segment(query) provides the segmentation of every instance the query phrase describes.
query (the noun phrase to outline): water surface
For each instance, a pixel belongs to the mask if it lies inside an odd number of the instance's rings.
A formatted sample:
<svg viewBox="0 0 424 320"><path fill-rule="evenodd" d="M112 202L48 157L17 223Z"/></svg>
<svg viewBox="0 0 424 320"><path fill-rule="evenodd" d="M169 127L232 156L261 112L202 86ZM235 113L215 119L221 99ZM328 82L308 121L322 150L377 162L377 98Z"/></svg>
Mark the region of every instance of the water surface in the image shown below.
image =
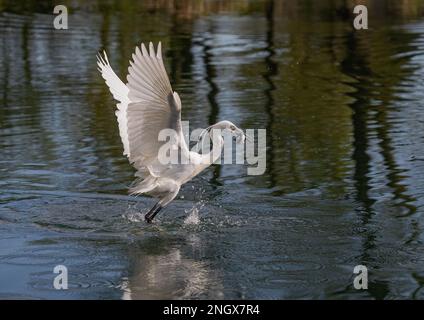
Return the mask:
<svg viewBox="0 0 424 320"><path fill-rule="evenodd" d="M360 299L424 298L424 226L422 221L424 190L424 10L420 1L370 1L370 30L357 31L352 28L350 10L342 1L259 1L183 1L181 6L147 1L140 6L128 1L93 2L91 6L70 2L69 30L54 30L50 4L29 0L25 6L1 0L0 13L0 298L101 299L291 298ZM261 177L248 176L244 165L213 166L182 188L179 198L161 213L154 225L145 225L141 214L155 203L148 197L127 197L127 190L135 173L123 155L112 98L97 70L95 54L105 48L118 75L125 80L129 57L140 41L160 41L163 45L166 66L174 89L182 96L184 118L195 129L227 118L243 128L267 128L267 170ZM357 291L352 287L354 265L365 264L369 270L369 291ZM53 268L61 263L69 269L69 289L60 291L53 289Z"/></svg>

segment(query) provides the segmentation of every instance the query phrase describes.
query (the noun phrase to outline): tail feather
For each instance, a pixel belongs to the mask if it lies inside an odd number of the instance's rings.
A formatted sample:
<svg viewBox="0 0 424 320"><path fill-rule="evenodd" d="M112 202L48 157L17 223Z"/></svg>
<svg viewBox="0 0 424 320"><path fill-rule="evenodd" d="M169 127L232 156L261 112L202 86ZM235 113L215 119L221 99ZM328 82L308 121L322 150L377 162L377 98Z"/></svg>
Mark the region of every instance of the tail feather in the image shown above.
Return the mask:
<svg viewBox="0 0 424 320"><path fill-rule="evenodd" d="M139 194L146 193L151 191L157 187L157 179L151 176L150 176L140 182L136 180L135 185L129 189L129 191L130 195L134 195Z"/></svg>

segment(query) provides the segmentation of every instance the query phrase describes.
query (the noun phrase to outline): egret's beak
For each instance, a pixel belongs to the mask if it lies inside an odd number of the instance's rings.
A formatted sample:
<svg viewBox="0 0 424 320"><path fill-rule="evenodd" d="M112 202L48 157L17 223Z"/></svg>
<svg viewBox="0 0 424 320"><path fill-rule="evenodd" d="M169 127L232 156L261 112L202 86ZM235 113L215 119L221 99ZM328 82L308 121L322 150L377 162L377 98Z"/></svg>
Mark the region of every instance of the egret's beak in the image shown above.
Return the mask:
<svg viewBox="0 0 424 320"><path fill-rule="evenodd" d="M237 128L235 132L236 139L236 143L240 144L243 143L244 143L246 137L242 129Z"/></svg>
<svg viewBox="0 0 424 320"><path fill-rule="evenodd" d="M254 140L251 136L250 136L246 134L245 137L248 142L252 142L253 144Z"/></svg>

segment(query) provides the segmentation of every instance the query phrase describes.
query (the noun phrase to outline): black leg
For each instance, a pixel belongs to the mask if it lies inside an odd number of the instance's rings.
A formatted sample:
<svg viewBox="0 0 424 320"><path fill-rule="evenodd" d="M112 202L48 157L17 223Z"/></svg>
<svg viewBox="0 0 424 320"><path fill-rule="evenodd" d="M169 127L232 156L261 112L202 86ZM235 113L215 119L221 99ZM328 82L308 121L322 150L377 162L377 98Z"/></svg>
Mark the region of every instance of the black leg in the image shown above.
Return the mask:
<svg viewBox="0 0 424 320"><path fill-rule="evenodd" d="M153 206L145 216L145 220L149 223L151 223L153 219L156 215L162 208L158 201L154 206Z"/></svg>

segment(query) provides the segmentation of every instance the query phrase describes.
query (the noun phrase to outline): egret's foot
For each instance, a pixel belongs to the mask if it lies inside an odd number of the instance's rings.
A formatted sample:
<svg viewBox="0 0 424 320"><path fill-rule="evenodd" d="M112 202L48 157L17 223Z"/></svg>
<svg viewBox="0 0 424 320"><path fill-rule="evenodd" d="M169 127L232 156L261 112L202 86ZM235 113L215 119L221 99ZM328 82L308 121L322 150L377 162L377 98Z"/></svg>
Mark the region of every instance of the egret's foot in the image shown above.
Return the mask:
<svg viewBox="0 0 424 320"><path fill-rule="evenodd" d="M152 223L152 221L157 214L162 208L162 207L159 203L156 203L150 211L145 215L145 219L147 223Z"/></svg>

